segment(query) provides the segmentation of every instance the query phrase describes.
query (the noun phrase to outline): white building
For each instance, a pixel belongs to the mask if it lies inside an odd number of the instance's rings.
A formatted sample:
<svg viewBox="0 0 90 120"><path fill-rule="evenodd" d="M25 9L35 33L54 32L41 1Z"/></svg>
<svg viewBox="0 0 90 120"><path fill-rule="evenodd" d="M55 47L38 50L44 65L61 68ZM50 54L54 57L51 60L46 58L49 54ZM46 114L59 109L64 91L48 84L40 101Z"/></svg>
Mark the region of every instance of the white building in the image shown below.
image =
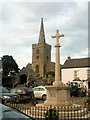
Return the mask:
<svg viewBox="0 0 90 120"><path fill-rule="evenodd" d="M2 61L0 59L0 87L2 84Z"/></svg>
<svg viewBox="0 0 90 120"><path fill-rule="evenodd" d="M88 90L90 87L90 58L86 58L76 59L71 59L69 56L68 58L65 62L61 70L63 84L64 82L65 84L69 82L70 80L70 82L75 81L75 80L81 82L79 83L83 83L83 85L87 87Z"/></svg>

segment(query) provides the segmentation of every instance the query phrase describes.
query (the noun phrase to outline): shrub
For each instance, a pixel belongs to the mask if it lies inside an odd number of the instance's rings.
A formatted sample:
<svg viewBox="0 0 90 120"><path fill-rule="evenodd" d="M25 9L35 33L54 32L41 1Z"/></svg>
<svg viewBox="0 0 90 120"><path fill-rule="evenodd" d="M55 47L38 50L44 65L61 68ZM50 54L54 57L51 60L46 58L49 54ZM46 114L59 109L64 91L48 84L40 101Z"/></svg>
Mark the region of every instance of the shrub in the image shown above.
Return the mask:
<svg viewBox="0 0 90 120"><path fill-rule="evenodd" d="M54 109L48 109L50 110L46 112L45 115L46 120L52 120L50 119L54 120L56 119L57 120L58 120L58 112Z"/></svg>
<svg viewBox="0 0 90 120"><path fill-rule="evenodd" d="M90 99L87 99L86 102L87 103L90 105Z"/></svg>
<svg viewBox="0 0 90 120"><path fill-rule="evenodd" d="M3 76L2 81L2 85L5 87L12 87L13 85L12 76Z"/></svg>
<svg viewBox="0 0 90 120"><path fill-rule="evenodd" d="M55 72L51 71L46 73L46 77L48 77L48 75L52 75L54 77L55 76Z"/></svg>

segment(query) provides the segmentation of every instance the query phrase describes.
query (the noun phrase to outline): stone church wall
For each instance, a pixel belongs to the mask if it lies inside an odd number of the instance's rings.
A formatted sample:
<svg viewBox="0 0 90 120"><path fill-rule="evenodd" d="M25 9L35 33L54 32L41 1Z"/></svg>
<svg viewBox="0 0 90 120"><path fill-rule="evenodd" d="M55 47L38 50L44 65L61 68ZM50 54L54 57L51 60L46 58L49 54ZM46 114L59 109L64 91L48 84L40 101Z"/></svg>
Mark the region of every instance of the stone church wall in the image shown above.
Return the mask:
<svg viewBox="0 0 90 120"><path fill-rule="evenodd" d="M55 72L55 63L53 62L48 62L46 66L47 70L46 68L46 72L50 72L51 71Z"/></svg>

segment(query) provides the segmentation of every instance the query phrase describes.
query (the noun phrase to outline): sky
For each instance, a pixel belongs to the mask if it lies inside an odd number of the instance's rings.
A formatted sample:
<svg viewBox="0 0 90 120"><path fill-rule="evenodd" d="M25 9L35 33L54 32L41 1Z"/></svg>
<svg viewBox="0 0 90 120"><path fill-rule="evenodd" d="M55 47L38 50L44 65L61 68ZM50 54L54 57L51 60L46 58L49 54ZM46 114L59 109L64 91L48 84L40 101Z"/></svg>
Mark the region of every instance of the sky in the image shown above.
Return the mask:
<svg viewBox="0 0 90 120"><path fill-rule="evenodd" d="M56 40L51 38L51 36L55 34L56 30L58 29L60 34L64 34L64 37L60 38L59 42L61 46L60 51L60 63L63 64L69 55L72 59L83 58L88 57L88 3L86 2L36 2L2 2L0 5L0 32L0 58L4 55L12 55L15 60L20 68L21 68L25 67L28 63L32 63L32 44L34 44L38 43L38 41L40 29L41 18L43 18L46 43L50 44L52 48L51 51L51 59L54 63L55 61L55 47Z"/></svg>

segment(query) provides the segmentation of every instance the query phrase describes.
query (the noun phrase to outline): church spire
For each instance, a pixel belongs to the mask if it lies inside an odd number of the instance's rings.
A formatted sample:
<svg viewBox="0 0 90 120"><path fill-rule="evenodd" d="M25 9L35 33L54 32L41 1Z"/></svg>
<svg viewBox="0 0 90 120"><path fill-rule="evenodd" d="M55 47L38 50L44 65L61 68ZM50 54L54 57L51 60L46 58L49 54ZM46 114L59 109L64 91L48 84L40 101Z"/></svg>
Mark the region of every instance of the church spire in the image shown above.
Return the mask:
<svg viewBox="0 0 90 120"><path fill-rule="evenodd" d="M41 25L39 37L38 43L43 43L41 42L45 43L45 39L44 28L43 22L43 18L41 18Z"/></svg>

